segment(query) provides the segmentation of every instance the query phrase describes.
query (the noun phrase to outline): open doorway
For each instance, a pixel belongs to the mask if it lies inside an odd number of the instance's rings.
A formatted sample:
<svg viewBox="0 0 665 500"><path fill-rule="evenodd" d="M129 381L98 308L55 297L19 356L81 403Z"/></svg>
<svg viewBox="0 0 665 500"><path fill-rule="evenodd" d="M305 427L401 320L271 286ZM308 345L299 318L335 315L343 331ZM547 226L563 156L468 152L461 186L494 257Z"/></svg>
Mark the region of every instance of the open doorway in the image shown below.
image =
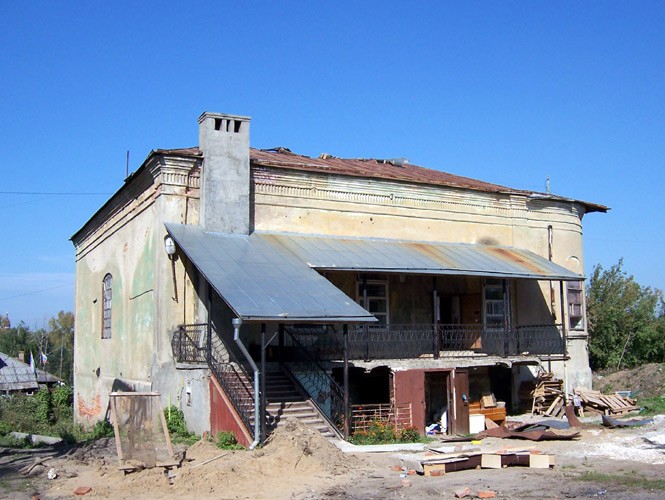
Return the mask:
<svg viewBox="0 0 665 500"><path fill-rule="evenodd" d="M425 388L425 428L433 428L432 426L438 425L438 430L443 433L450 433L450 422L449 418L450 412L450 379L448 371L432 371L430 372L425 372L424 390Z"/></svg>

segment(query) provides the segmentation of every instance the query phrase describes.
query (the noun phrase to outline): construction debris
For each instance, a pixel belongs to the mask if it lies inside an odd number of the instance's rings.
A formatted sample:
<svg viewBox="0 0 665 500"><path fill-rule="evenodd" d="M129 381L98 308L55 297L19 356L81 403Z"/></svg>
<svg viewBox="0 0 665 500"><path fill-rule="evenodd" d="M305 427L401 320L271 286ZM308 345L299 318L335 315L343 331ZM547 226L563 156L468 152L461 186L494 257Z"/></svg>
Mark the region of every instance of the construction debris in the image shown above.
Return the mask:
<svg viewBox="0 0 665 500"><path fill-rule="evenodd" d="M625 421L621 420L615 419L607 415L602 415L602 425L606 427L613 428L639 427L653 422L653 418L639 419L633 419Z"/></svg>
<svg viewBox="0 0 665 500"><path fill-rule="evenodd" d="M425 476L437 476L456 471L477 468L494 468L499 469L515 465L527 466L531 468L549 468L555 464L554 456L541 454L539 450L531 448L511 448L505 447L494 451L485 451L475 448L455 452L443 453L430 452L417 455L396 455L397 465L403 471L412 471Z"/></svg>
<svg viewBox="0 0 665 500"><path fill-rule="evenodd" d="M532 414L540 414L555 417L562 417L564 413L565 399L562 380L554 378L554 374L547 372L541 372L538 376L535 388L531 394L533 399L531 411Z"/></svg>
<svg viewBox="0 0 665 500"><path fill-rule="evenodd" d="M569 405L564 408L564 414L568 419L568 423L557 421L544 421L533 423L522 424L518 422L513 422L509 423L504 426L488 429L476 435L476 439L481 439L485 437L507 438L526 439L535 441L550 440L569 440L580 436L580 422L574 414L573 405Z"/></svg>
<svg viewBox="0 0 665 500"><path fill-rule="evenodd" d="M574 395L579 397L581 405L582 412L590 412L594 414L611 415L622 415L639 409L636 405L636 400L626 396L616 393L609 395L603 394L599 391L589 389L575 388Z"/></svg>

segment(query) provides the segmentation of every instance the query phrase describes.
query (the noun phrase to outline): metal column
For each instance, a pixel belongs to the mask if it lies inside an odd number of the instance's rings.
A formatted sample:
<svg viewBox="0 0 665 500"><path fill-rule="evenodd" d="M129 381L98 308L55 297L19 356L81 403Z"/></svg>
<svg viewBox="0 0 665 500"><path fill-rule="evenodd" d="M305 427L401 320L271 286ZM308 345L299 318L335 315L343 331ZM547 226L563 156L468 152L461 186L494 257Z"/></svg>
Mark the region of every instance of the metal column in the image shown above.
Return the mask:
<svg viewBox="0 0 665 500"><path fill-rule="evenodd" d="M344 364L343 368L344 410L344 439L348 441L350 433L350 417L351 417L349 409L349 376L348 353L348 324L343 324L343 354Z"/></svg>
<svg viewBox="0 0 665 500"><path fill-rule="evenodd" d="M260 394L260 421L261 443L264 444L266 439L266 394L266 347L265 343L266 325L265 323L261 323L261 357L260 380L261 385Z"/></svg>

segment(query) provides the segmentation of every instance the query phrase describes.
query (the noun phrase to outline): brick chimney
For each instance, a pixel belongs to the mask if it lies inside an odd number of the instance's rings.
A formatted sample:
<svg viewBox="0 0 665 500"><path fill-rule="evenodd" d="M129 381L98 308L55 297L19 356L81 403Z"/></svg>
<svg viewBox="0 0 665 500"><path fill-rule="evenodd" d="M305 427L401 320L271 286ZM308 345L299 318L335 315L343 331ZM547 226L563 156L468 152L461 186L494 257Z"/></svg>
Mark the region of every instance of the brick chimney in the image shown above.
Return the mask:
<svg viewBox="0 0 665 500"><path fill-rule="evenodd" d="M200 209L200 225L208 231L241 234L250 234L250 176L249 139L250 117L204 112L199 118L199 147L203 154L202 183Z"/></svg>

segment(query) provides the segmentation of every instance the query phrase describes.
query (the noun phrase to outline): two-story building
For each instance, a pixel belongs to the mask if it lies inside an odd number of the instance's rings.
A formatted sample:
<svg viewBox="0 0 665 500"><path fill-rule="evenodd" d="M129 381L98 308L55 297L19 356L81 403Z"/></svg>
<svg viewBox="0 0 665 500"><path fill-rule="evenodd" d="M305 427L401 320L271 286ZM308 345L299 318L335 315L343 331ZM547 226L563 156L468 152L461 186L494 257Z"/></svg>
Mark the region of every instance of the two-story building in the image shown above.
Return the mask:
<svg viewBox="0 0 665 500"><path fill-rule="evenodd" d="M72 238L76 251L75 415L82 424L105 417L111 390L159 390L163 403L181 407L193 431L233 430L243 444L260 441L272 424L304 400L333 432L348 436L360 415L386 416L420 430L445 414L449 432L467 432L469 405L489 393L515 411L521 407L520 385L533 380L539 369L556 373L570 393L573 386L590 387L583 287L582 217L589 212L607 212L605 206L549 194L513 189L413 165L402 159L344 159L325 154L313 159L284 149L258 150L250 147L248 117L205 113L199 119L199 147L153 151L119 189Z"/></svg>

